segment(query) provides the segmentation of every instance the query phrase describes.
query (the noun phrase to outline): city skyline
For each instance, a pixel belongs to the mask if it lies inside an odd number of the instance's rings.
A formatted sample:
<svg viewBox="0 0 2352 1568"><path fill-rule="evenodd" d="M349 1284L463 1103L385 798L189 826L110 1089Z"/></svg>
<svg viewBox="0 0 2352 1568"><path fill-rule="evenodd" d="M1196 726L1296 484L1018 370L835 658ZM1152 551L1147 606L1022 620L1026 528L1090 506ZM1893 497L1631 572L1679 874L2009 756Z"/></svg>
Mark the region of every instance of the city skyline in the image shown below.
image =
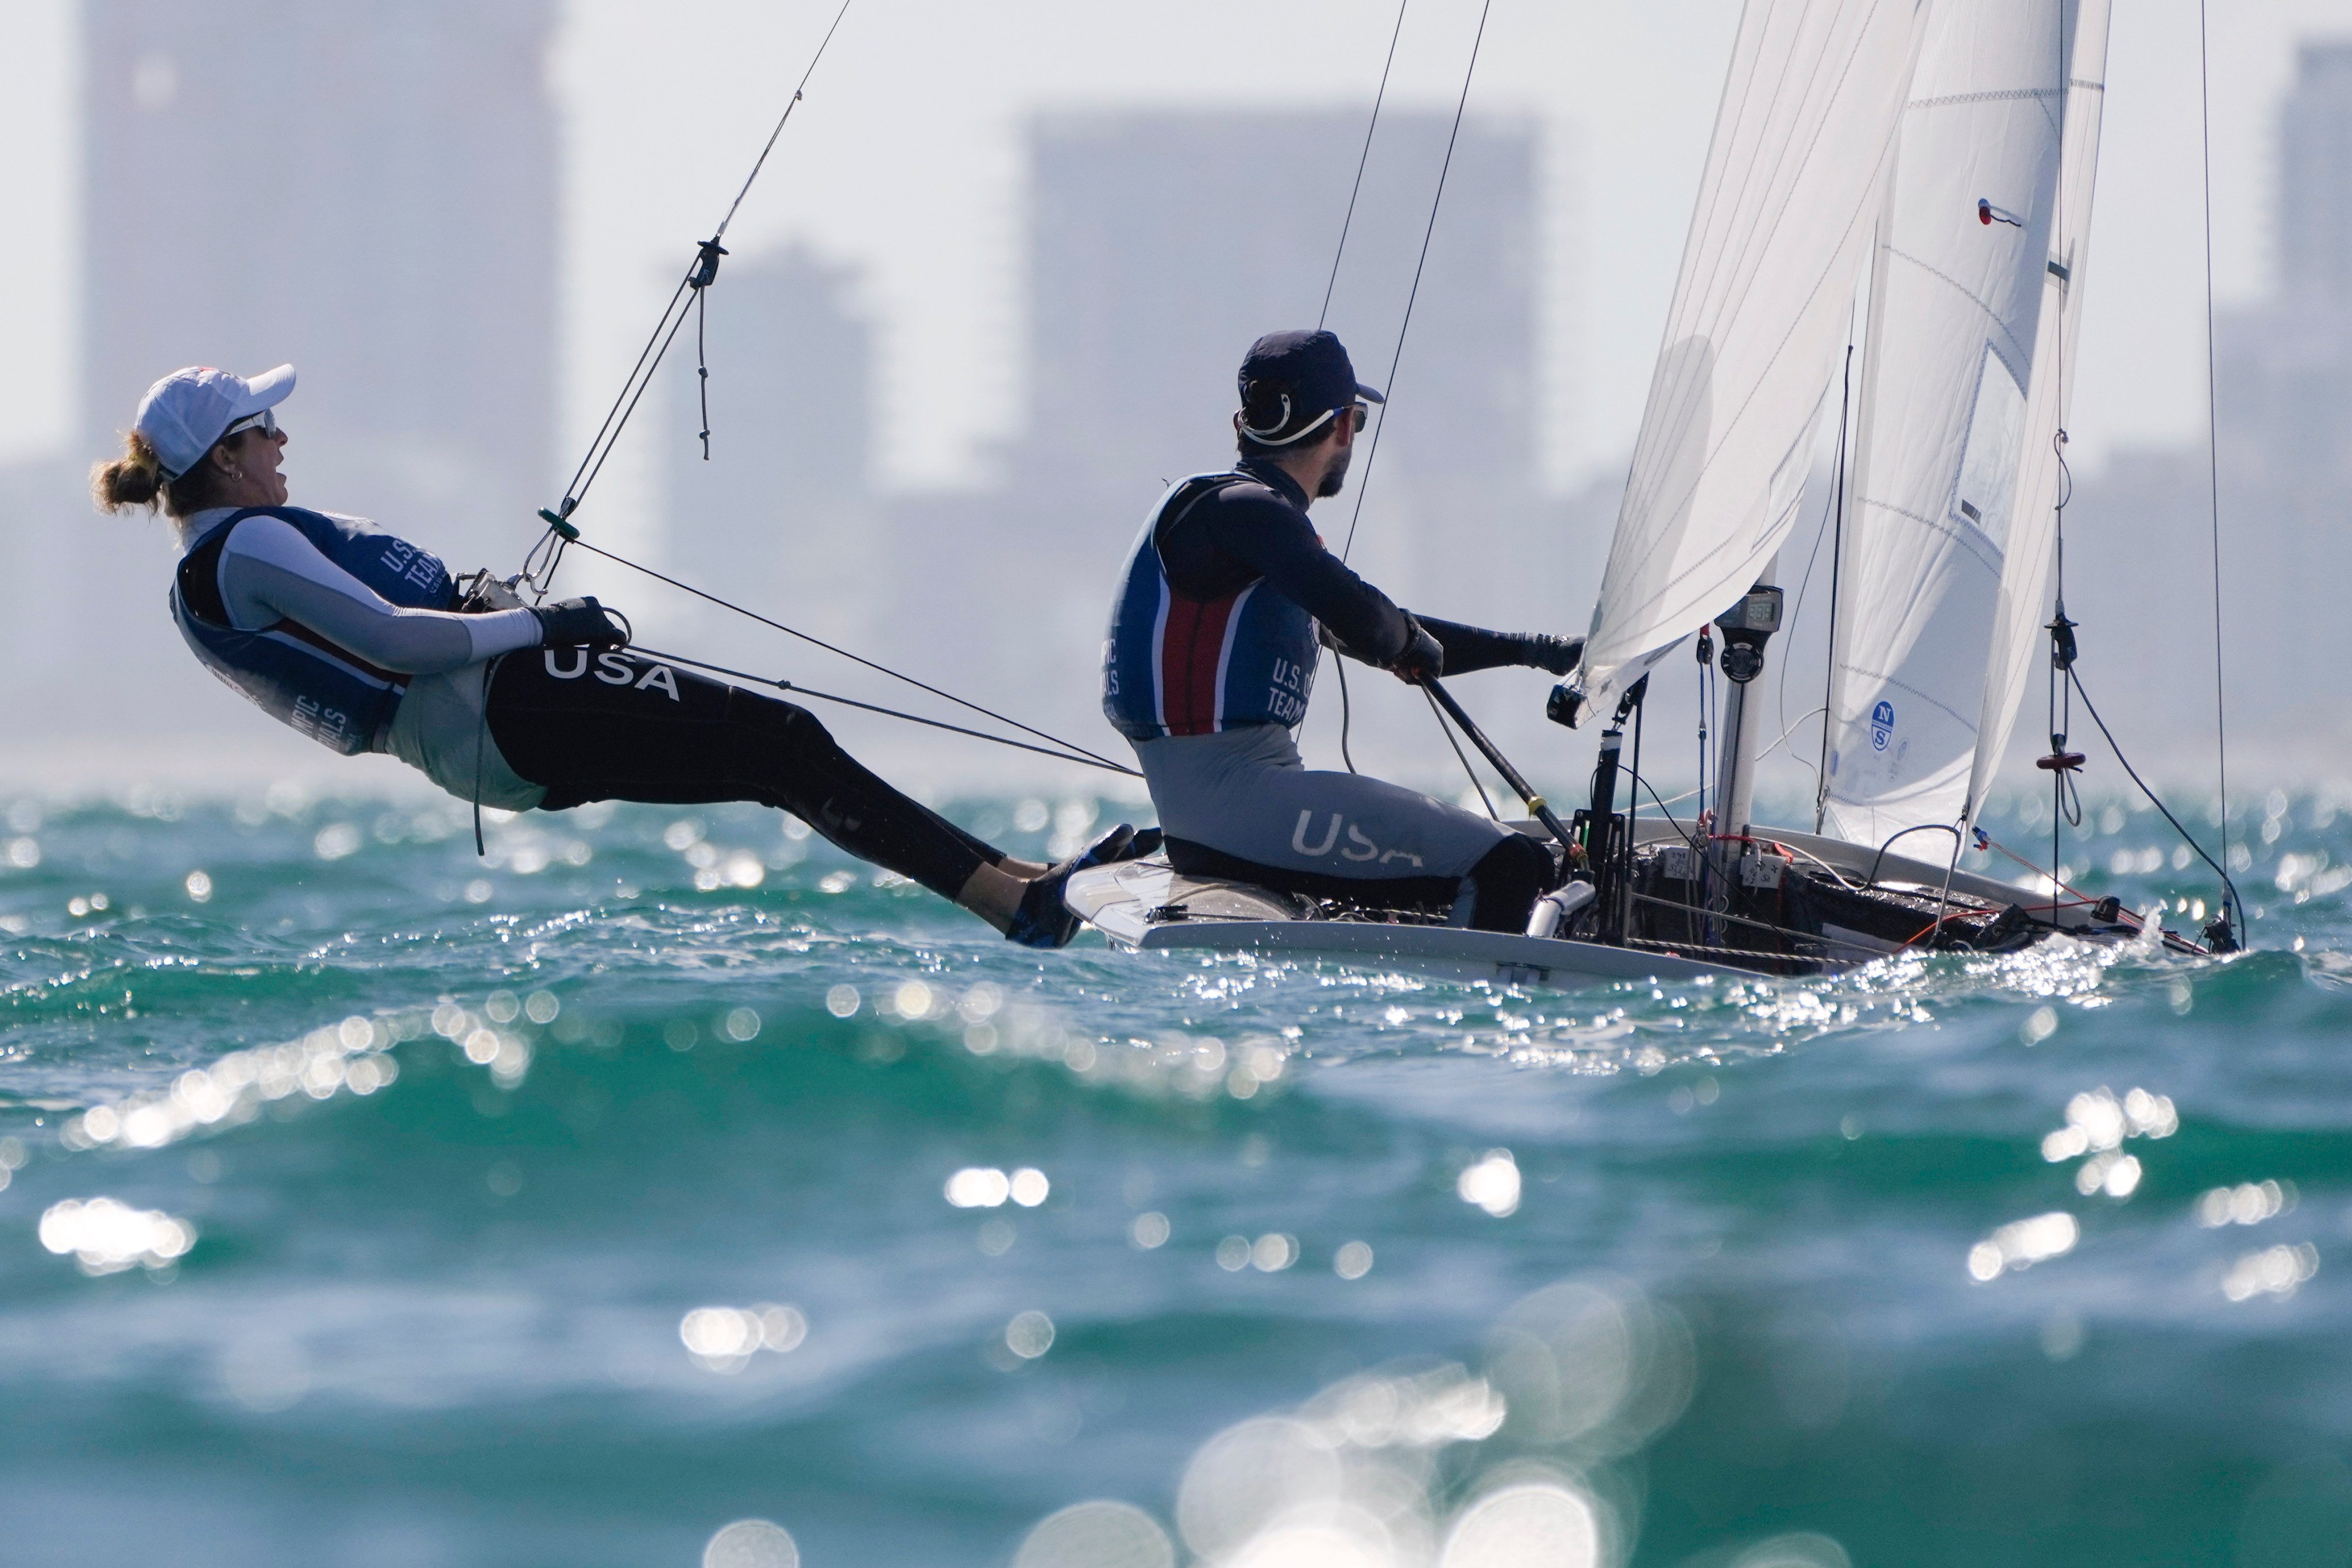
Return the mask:
<svg viewBox="0 0 2352 1568"><path fill-rule="evenodd" d="M939 677L1000 636L982 679L1034 697L1062 724L1091 721L1091 651L1108 576L1160 480L1226 459L1230 363L1254 328L1318 303L1343 188L1312 175L1351 160L1367 105L1315 110L1074 110L1030 116L1024 156L1023 402L987 449L977 481L910 492L891 473L890 332L875 273L824 248L745 236L714 294L719 463L688 466L671 449L695 425L675 390L692 367L674 360L658 409L668 437L633 431L631 461L655 471L652 488L600 491L598 526L619 547L705 549L695 574L736 573L739 595L793 595L795 619L855 647L911 650ZM359 158L324 150L278 174L295 216L243 227L175 272L124 229L92 272L83 313L94 366L137 361L136 343L215 312L215 334L252 333L257 302L324 338L301 394L294 471L315 504L382 514L464 563L497 561L527 539L559 401L551 310L515 311L518 295L550 302L558 255L534 244L559 205L559 165L542 58L557 47L552 4L500 11L491 47L338 56L316 37L289 32L287 47L342 58L360 84L320 69L291 112L362 123L394 102L443 106ZM1406 602L1490 624L1575 631L1590 598L1574 573L1614 513L1609 479L1563 493L1543 466L1538 418L1558 216L1550 132L1527 117L1474 109L1465 122L1357 561ZM2352 360L2327 241L2352 211L2344 49L2319 41L2301 51L2299 85L2281 102L2279 289L2221 318L2223 508L2255 594L2231 618L2248 628L2254 713L2310 700L2275 607L2312 581L2292 563L2326 545L2326 510L2352 483L2332 434L2352 412ZM94 226L158 205L140 184L172 150L212 172L235 157L152 141L206 91L238 97L235 72L207 86L202 30L149 0L91 0L89 112ZM1385 112L1333 307L1368 378L1385 376L1408 272L1451 114L1408 103ZM11 645L43 647L116 595L131 523L29 527L78 502L80 452L5 476L19 571ZM2195 479L2176 444L2126 449L2116 465L2081 465L2077 518L2094 531L2120 508L2171 542L2078 590L2126 625L2150 597L2184 604L2201 549ZM145 623L89 658L141 722L184 723L179 682L148 674L177 650ZM1160 279L1147 264L1192 225L1212 224L1255 180L1309 191L1288 224L1246 226L1246 244L1212 243ZM381 208L369 267L296 267L274 236L331 230L356 184ZM414 37L471 37L469 10L444 5L382 15ZM723 530L679 528L686 516L736 521L791 552L751 572ZM1501 498L1463 525L1423 508L1463 474ZM822 376L771 377L794 331L832 333ZM1099 471L1060 473L1048 507L1022 499L1073 443L1100 457ZM467 191L504 194L494 226L508 247L472 245ZM489 142L525 114L490 168L435 149ZM2120 263L2102 228L2091 298ZM632 603L649 591L583 563L572 585L629 583ZM741 463L745 436L776 446L772 461ZM96 373L85 421L109 422ZM2131 706L2162 714L2160 681ZM1342 528L1354 497L1318 520ZM2144 581L2140 606L2113 589Z"/></svg>

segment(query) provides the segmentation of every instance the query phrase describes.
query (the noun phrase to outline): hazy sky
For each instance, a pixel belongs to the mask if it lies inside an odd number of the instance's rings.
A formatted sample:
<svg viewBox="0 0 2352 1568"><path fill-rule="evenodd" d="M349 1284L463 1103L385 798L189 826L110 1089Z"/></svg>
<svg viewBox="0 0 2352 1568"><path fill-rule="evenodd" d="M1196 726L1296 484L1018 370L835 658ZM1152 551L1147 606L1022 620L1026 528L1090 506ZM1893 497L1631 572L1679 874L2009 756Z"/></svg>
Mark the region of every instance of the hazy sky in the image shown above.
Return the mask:
<svg viewBox="0 0 2352 1568"><path fill-rule="evenodd" d="M739 252L791 240L862 267L885 357L880 382L888 479L919 487L969 478L990 439L1015 427L1021 405L1022 122L1036 109L1111 106L1324 106L1369 100L1396 12L1391 0L1195 0L1175 6L1118 0L857 0L731 237ZM1549 128L1547 431L1556 476L1612 466L1631 443L1738 9L1735 0L1653 0L1609 5L1494 0L1471 108L1538 113ZM656 6L639 0L572 0L550 69L567 133L562 299L569 451L616 383L677 272L723 209L834 10L835 0L731 0ZM2071 426L2086 468L2119 445L2182 438L2201 425L2204 384L2197 0L2125 0L2117 5L2079 388ZM0 460L58 448L72 408L76 257L74 0L9 0L11 48L0 52L0 132L11 221L0 241ZM2275 108L2300 37L2352 34L2352 0L2244 0L2215 10L2212 52L2215 264L2224 303L2257 296L2268 284ZM1391 101L1451 108L1479 15L1479 0L1412 0ZM1241 192L1234 211L1285 222L1282 192ZM257 107L254 148L266 159L269 119Z"/></svg>

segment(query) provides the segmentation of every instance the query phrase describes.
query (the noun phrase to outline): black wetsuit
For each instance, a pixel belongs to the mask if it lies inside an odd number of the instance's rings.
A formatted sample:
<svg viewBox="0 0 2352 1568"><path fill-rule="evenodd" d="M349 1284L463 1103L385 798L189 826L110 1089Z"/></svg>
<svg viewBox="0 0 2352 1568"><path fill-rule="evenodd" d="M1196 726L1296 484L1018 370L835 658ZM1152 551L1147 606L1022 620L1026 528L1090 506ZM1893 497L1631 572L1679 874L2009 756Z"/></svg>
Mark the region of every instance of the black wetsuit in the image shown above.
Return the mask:
<svg viewBox="0 0 2352 1568"><path fill-rule="evenodd" d="M1285 728L1247 723L1222 733L1136 740L1137 749L1161 815L1171 864L1188 874L1247 881L1313 896L1411 908L1456 909L1465 881L1474 890L1467 919L1484 929L1519 931L1533 901L1557 877L1551 854L1541 843L1403 788L1358 775L1305 771ZM1307 520L1306 490L1272 461L1244 459L1238 469L1255 483L1224 482L1190 502L1174 496L1151 538L1170 589L1189 600L1214 602L1261 582L1310 615L1337 651L1383 668L1406 652L1414 620L1442 645L1446 675L1537 662L1530 639L1407 613L1329 552Z"/></svg>
<svg viewBox="0 0 2352 1568"><path fill-rule="evenodd" d="M1165 524L1157 542L1171 585L1191 598L1215 600L1261 578L1316 617L1339 651L1371 665L1387 666L1403 653L1410 636L1405 612L1328 549L1307 520L1306 490L1279 465L1246 458L1237 468L1259 483L1225 485ZM1450 676L1526 662L1523 638L1416 614L1413 618L1444 646L1444 672Z"/></svg>
<svg viewBox="0 0 2352 1568"><path fill-rule="evenodd" d="M556 811L604 799L667 804L756 803L791 812L848 853L891 869L952 901L978 868L1002 863L1003 853L899 792L849 756L807 710L622 650L527 649L502 657L490 673L486 702L488 731L516 773L548 791L541 808Z"/></svg>

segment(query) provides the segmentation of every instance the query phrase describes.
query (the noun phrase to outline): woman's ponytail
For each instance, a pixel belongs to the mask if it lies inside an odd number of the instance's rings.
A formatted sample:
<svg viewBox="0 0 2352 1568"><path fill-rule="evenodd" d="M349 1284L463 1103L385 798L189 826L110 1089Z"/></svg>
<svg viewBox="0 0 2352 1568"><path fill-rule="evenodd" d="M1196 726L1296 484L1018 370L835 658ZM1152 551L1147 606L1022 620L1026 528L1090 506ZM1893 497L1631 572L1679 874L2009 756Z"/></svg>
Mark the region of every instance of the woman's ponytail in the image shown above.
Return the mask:
<svg viewBox="0 0 2352 1568"><path fill-rule="evenodd" d="M169 482L158 456L143 436L133 430L125 437L123 456L93 466L90 478L93 497L99 509L110 514L128 507L142 507L154 510Z"/></svg>
<svg viewBox="0 0 2352 1568"><path fill-rule="evenodd" d="M211 479L201 463L196 469L175 479L168 477L158 454L142 435L134 430L125 435L123 456L94 465L89 477L93 497L99 510L111 514L126 508L144 508L152 511L160 505L170 516L186 517L210 504Z"/></svg>

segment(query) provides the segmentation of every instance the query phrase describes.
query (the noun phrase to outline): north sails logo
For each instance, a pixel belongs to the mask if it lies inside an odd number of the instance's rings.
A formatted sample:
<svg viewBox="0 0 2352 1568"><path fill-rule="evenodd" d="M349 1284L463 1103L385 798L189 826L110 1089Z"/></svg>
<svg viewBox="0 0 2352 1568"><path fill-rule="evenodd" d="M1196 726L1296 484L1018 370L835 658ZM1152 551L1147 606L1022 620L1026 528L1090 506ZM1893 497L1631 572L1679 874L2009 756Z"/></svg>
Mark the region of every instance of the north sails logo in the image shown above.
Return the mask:
<svg viewBox="0 0 2352 1568"><path fill-rule="evenodd" d="M1885 752L1889 745L1895 721L1895 708L1889 700L1880 700L1871 713L1871 733L1874 749L1879 752Z"/></svg>

